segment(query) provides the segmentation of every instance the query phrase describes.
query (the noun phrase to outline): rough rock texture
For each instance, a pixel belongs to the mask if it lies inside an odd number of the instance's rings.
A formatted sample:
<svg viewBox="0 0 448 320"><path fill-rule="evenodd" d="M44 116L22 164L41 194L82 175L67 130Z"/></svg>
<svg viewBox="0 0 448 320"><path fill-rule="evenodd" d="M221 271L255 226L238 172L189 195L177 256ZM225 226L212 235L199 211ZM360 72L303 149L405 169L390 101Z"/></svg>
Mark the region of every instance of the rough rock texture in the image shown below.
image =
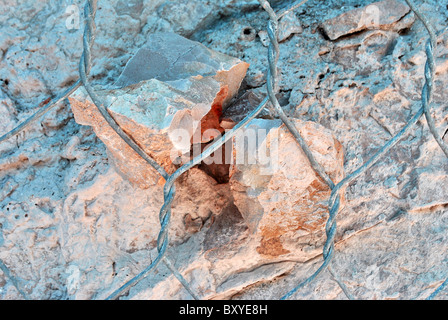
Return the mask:
<svg viewBox="0 0 448 320"><path fill-rule="evenodd" d="M122 88L138 83L144 80L154 79L174 85L178 81L184 81L193 77L200 79L203 77L209 77L219 82L221 88L228 87L228 94L222 103L225 107L237 92L249 66L250 65L237 59L209 49L202 44L188 39L174 33L160 32L150 35L144 47L139 50L134 57L130 59L115 85Z"/></svg>
<svg viewBox="0 0 448 320"><path fill-rule="evenodd" d="M302 27L299 19L298 19L296 14L292 11L291 11L280 19L279 25L279 29L278 42L282 42L289 38L291 35L304 32Z"/></svg>
<svg viewBox="0 0 448 320"><path fill-rule="evenodd" d="M282 42L288 39L292 35L298 33L302 33L303 29L300 22L293 10L280 19L278 28L279 28L278 42ZM264 46L268 47L270 42L267 31L261 30L258 34Z"/></svg>
<svg viewBox="0 0 448 320"><path fill-rule="evenodd" d="M404 17L410 12L410 8L401 2L396 0L386 0L372 3L367 6L346 12L334 18L324 21L321 25L321 27L325 33L331 40L335 40L341 37L371 28L385 30L391 30L398 31L413 23L413 19L401 19Z"/></svg>
<svg viewBox="0 0 448 320"><path fill-rule="evenodd" d="M233 153L234 157L230 175L230 183L235 203L249 228L252 237L260 241L256 251L263 256L289 258L305 262L312 254L309 249L312 245L321 250L325 223L328 216L328 201L331 191L314 170L292 135L280 120L268 120L256 119L251 122L240 135L235 138ZM318 163L324 168L331 179L337 184L344 176L342 146L327 129L312 122L305 123L294 119L293 122L309 146ZM259 136L256 145L253 141L245 142L243 138L252 136L253 133Z"/></svg>
<svg viewBox="0 0 448 320"><path fill-rule="evenodd" d="M223 112L221 123L221 127L228 129L233 128L233 126L242 120L259 105L263 101L260 97L251 91L247 91L242 95L228 108ZM266 109L261 112L259 117L266 117L268 113Z"/></svg>
<svg viewBox="0 0 448 320"><path fill-rule="evenodd" d="M0 145L0 257L27 295L33 299L102 299L149 264L156 256L154 237L158 230L158 212L161 205L161 187L152 186L144 190L132 185L112 168L106 147L91 128L77 124L68 103L63 103L17 137ZM396 133L418 111L424 71L426 32L422 24L408 12L398 23L407 21L404 28L388 30L367 28L331 41L319 31L323 22L373 3L366 0L310 0L294 12L303 29L280 43L279 82L281 104L290 117L317 123L330 130L343 147L345 173L350 174ZM378 164L347 186L345 208L339 213L333 269L357 299L426 299L447 276L448 213L446 208L448 191L447 162L422 117L409 135L403 138ZM200 170L187 172L178 183L178 196L173 213L172 243L167 253L201 298L257 299L277 299L315 271L322 262L320 249L306 262L262 257L257 251L260 242L254 241L241 214L232 199L229 184L216 182ZM266 92L267 49L257 35L266 28L267 15L254 0L198 1L111 0L99 3L96 42L93 49L92 82L100 88L111 89L128 62L155 31L174 32L200 42L211 49L251 63L240 93L250 92L262 98ZM43 101L61 91L76 80L82 41L82 29L66 29L67 7L75 3L82 12L83 1L22 1L4 0L0 6L0 131L9 130L32 114ZM437 69L434 100L432 110L440 134L446 129L448 70L448 39L446 2L428 0L416 2L438 32L438 47L435 51ZM178 299L192 298L162 264L121 299L149 298ZM328 272L323 272L316 280L295 294L292 299L347 299ZM22 299L11 280L0 270L0 300ZM274 9L281 10L291 5L293 1L274 1ZM446 288L437 298L448 299ZM195 180L202 184L198 191Z"/></svg>
<svg viewBox="0 0 448 320"><path fill-rule="evenodd" d="M210 50L201 44L172 33L157 33L150 36L145 47L141 48L129 62L115 84L119 89L97 93L108 103L108 111L125 132L170 174L174 172L177 158L190 151L192 143L200 144L208 142L216 136L206 134L214 129L218 134L224 130L220 126L220 118L223 110L237 93L249 65L237 59ZM69 98L76 120L79 124L92 126L96 134L107 146L109 153L119 172L141 188L147 188L159 181L159 174L129 146L117 134L104 119L84 90L82 87Z"/></svg>
<svg viewBox="0 0 448 320"><path fill-rule="evenodd" d="M282 256L305 262L312 254L308 250L312 245L321 250L325 223L328 216L328 200L331 190L314 170L292 135L280 120L271 120L255 119L235 138L233 153L234 157L230 175L230 184L235 203L242 215L252 234L251 236L259 241L257 252L262 255L270 257ZM344 178L342 147L329 130L312 122L304 123L298 120L292 120L301 134L318 162L336 184ZM258 140L250 139L256 135ZM247 143L245 137L249 138Z"/></svg>

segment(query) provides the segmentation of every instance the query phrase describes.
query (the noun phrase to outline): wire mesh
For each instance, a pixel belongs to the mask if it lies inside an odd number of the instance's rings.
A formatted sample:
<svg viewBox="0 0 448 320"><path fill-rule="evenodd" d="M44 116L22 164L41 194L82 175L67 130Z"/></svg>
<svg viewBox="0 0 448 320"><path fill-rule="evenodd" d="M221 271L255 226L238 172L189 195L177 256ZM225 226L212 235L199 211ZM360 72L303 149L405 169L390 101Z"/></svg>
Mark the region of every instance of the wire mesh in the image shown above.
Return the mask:
<svg viewBox="0 0 448 320"><path fill-rule="evenodd" d="M267 26L267 31L269 38L267 80L267 97L249 114L232 129L219 138L199 155L179 168L171 176L126 134L114 120L88 80L88 76L92 66L91 50L95 37L95 17L97 9L97 0L87 0L84 7L85 25L83 37L83 50L79 65L79 78L72 86L55 98L51 100L33 115L17 127L0 137L0 143L4 142L27 128L43 115L76 91L79 87L83 86L100 113L117 134L165 179L164 192L164 203L159 213L160 231L157 240L157 256L150 265L108 296L105 300L112 300L118 298L143 279L161 263L162 261L194 299L201 299L201 293L196 293L189 283L175 267L167 255L167 249L169 244L168 231L170 226L171 208L176 191L174 183L180 176L205 159L231 139L251 121L259 115L264 108L268 107L279 117L292 134L307 157L311 166L332 191L328 203L329 212L325 228L326 240L323 249L323 261L316 271L283 296L282 300L290 298L299 290L313 281L325 270L329 271L348 299L356 299L331 267L331 263L335 254L334 241L337 228L336 220L340 207L340 201L343 188L363 174L372 167L411 130L424 113L430 132L448 158L448 148L438 133L431 115L430 106L434 90L435 61L434 56L434 51L437 45L436 34L430 23L411 0L405 0L411 9L422 22L428 32L429 36L425 49L427 59L425 65L425 83L422 90L421 99L422 106L401 130L378 150L371 158L337 184L331 180L322 167L315 159L308 146L293 123L284 112L276 97L278 89L277 80L277 65L280 53L278 38L278 26L280 18L304 4L307 0L298 1L277 15L267 0L258 0L263 9L269 14L269 20ZM5 264L0 260L0 268L24 297L28 298L9 271ZM448 283L448 278L426 299L432 300L445 288Z"/></svg>

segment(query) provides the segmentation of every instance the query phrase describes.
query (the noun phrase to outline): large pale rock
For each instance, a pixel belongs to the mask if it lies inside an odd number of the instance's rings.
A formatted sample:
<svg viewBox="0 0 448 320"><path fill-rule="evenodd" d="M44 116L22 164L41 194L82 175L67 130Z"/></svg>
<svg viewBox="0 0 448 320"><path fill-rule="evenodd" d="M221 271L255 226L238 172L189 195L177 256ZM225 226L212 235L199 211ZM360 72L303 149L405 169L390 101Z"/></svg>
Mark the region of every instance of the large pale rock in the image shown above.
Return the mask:
<svg viewBox="0 0 448 320"><path fill-rule="evenodd" d="M236 94L248 68L248 64L237 59L210 50L201 44L171 33L157 33L149 38L147 47L140 49L127 65L117 82L118 89L97 92L108 102L109 112L122 129L129 135L169 173L174 172L177 158L189 152L193 143L207 143L225 130L220 127L220 120L223 109ZM92 126L96 134L106 145L118 169L131 181L143 188L158 182L158 174L119 137L105 121L82 88L69 98L77 123Z"/></svg>
<svg viewBox="0 0 448 320"><path fill-rule="evenodd" d="M302 251L304 246L308 246L310 242L316 242L316 248L322 243L324 226L328 216L328 201L331 191L311 167L307 158L287 128L278 120L255 119L245 128L245 132L235 138L230 184L235 202L251 232L258 242L257 251L260 255L273 258L281 256L290 256L302 261L308 254ZM342 146L328 130L315 123L293 120L297 128L301 133L316 159L336 183L344 177Z"/></svg>
<svg viewBox="0 0 448 320"><path fill-rule="evenodd" d="M293 261L305 263L321 255L322 245L325 240L324 227L327 217L327 203L330 192L329 188L318 178L291 134L279 120L254 119L233 142L233 159L230 184L232 199L224 205L219 215L214 215L209 224L183 244L172 249L171 255L179 265L179 269L192 287L203 299L227 299L251 286L268 282L290 272L294 266ZM336 183L344 177L342 147L330 132L316 123L293 120L310 147L317 160ZM162 277L155 273L150 284L140 284L131 290L129 296L135 299L165 299L168 292L175 293L183 299L191 298L174 277ZM251 140L253 136L250 130L260 130L255 137L255 141ZM160 274L167 272L162 265ZM239 143L245 139L249 142L245 144Z"/></svg>
<svg viewBox="0 0 448 320"><path fill-rule="evenodd" d="M410 8L402 2L395 0L385 0L383 1L375 2L369 5L346 12L343 13L334 18L324 21L321 25L322 29L331 40L335 40L343 36L348 35L368 29L373 29L392 30L397 31L405 28L412 24L414 20L413 16L402 19L410 12Z"/></svg>
<svg viewBox="0 0 448 320"><path fill-rule="evenodd" d="M206 77L211 77L220 83L221 87L228 86L229 92L223 103L225 106L237 92L249 66L250 65L236 58L209 49L199 42L192 41L174 33L160 32L150 36L144 47L139 50L133 58L129 60L124 71L117 80L116 85L122 87L137 83L144 80L155 79L165 82L187 79L193 76Z"/></svg>

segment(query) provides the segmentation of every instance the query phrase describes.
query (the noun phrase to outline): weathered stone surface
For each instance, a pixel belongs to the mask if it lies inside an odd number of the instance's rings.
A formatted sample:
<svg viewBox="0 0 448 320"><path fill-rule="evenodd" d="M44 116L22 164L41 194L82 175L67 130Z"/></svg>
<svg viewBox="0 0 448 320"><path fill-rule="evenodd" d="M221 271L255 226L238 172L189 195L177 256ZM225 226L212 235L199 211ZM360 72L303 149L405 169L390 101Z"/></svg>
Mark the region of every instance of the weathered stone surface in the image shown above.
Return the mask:
<svg viewBox="0 0 448 320"><path fill-rule="evenodd" d="M297 18L296 14L292 11L287 14L280 19L278 29L279 33L278 38L279 43L283 42L294 34L298 34L303 32L303 29L299 19ZM265 47L268 47L270 42L267 31L266 30L262 30L258 32L259 39Z"/></svg>
<svg viewBox="0 0 448 320"><path fill-rule="evenodd" d="M240 60L209 49L202 44L185 38L174 33L161 32L149 36L145 46L139 50L133 58L129 60L123 72L118 79L115 85L122 87L137 83L144 80L155 79L164 82L168 82L187 79L194 76L207 77L211 77L220 83L221 87L227 86L229 91L222 104L226 106L231 99L237 92L246 73L249 64L245 63Z"/></svg>
<svg viewBox="0 0 448 320"><path fill-rule="evenodd" d="M299 19L298 19L296 14L293 10L280 19L279 24L279 29L278 42L282 42L289 38L292 34L296 34L304 32L303 31L303 29Z"/></svg>
<svg viewBox="0 0 448 320"><path fill-rule="evenodd" d="M222 126L230 129L236 124L241 121L261 103L262 99L256 94L250 91L246 92L240 97L230 106L223 112L222 118L222 122L226 122L221 125ZM264 109L260 114L263 114Z"/></svg>
<svg viewBox="0 0 448 320"><path fill-rule="evenodd" d="M129 135L170 174L174 171L176 158L190 151L192 143L206 143L225 130L219 126L223 108L236 94L249 65L237 59L209 50L201 44L170 33L157 33L148 39L148 47L140 49L129 62L116 84L120 89L98 92L110 103L108 111L125 132ZM120 138L106 122L82 89L69 98L78 123L92 126L99 137L106 145L117 167L129 180L143 188L156 183L159 179L158 174ZM207 134L208 130L215 130L214 134Z"/></svg>
<svg viewBox="0 0 448 320"><path fill-rule="evenodd" d="M279 120L266 120L259 119L251 121L241 136L235 138L233 164L231 168L231 178L230 182L235 202L250 230L259 242L257 252L261 255L275 258L281 256L290 255L299 260L303 260L308 255L302 252L304 246L308 246L310 241L320 241L322 233L328 212L327 202L331 191L311 167L306 157L292 135ZM302 122L298 120L293 120L296 126L303 136L317 160L336 183L344 177L342 146L328 130L312 122ZM249 143L238 142L244 135L248 137ZM257 130L267 131L266 137L263 142L262 131ZM257 134L259 140L255 144L253 136ZM270 156L267 163L265 155ZM248 158L241 157L244 153Z"/></svg>
<svg viewBox="0 0 448 320"><path fill-rule="evenodd" d="M325 21L321 25L322 29L331 40L335 40L343 36L348 35L368 29L372 29L392 30L397 31L409 27L412 23L414 19L412 18L407 18L405 22L400 20L410 12L410 7L397 0L385 0L383 1L375 2L367 6L342 13L336 17Z"/></svg>
<svg viewBox="0 0 448 320"><path fill-rule="evenodd" d="M343 66L346 68L350 68L355 64L361 74L367 74L382 67L382 59L386 56L392 53L400 34L394 31L370 30L358 35L354 35L348 39L340 40L333 46L331 52L323 59L328 59Z"/></svg>
<svg viewBox="0 0 448 320"><path fill-rule="evenodd" d="M145 268L158 254L153 246L159 223L157 216L162 194L160 187L135 188L110 169L111 158L91 127L76 124L69 105L50 113L23 133L0 146L0 257L31 299L102 299ZM310 1L295 11L302 24L303 32L292 36L280 44L279 85L281 92L290 95L285 111L294 117L319 123L333 132L344 148L346 174L352 172L402 128L421 106L420 95L424 80L425 46L428 36L423 24L416 21L409 30L368 30L332 41L321 36L315 29L321 22L361 6L368 6L373 0L351 1ZM346 207L339 213L335 256L331 266L357 300L424 300L447 278L448 214L446 196L448 192L447 161L422 118L400 142L374 166L346 187ZM306 262L294 262L285 255L275 258L257 253L260 240L252 237L241 214L228 197L221 199L218 190L229 196L228 184L218 184L196 169L191 176L193 184L177 185L179 197L173 210L171 239L177 243L168 249L168 255L201 298L250 299L278 299L317 269L322 262L322 252L311 245L307 250L314 252ZM92 81L96 85L112 85L133 53L143 46L149 35L156 31L173 31L205 44L209 48L251 63L245 82L247 91L265 94L266 48L258 41L241 40L243 29L266 30L266 14L255 0L210 0L203 11L204 0L165 1L161 0L102 1L96 20L97 28L93 57ZM76 80L83 28L69 31L65 24L67 1L19 1L7 0L0 10L0 100L4 102L0 125L5 131L24 120L46 99L59 93ZM443 30L437 40L435 94L431 109L440 134L446 127L448 30L444 29L448 16L444 1L421 1L419 7L437 31ZM146 278L121 299L192 299L162 263ZM323 272L317 279L297 292L291 299L314 300L347 299L341 289L328 272ZM0 300L14 300L22 298L10 279L0 271ZM356 59L336 58L331 51L340 45L345 52L352 50ZM292 4L293 0L272 2L277 10ZM448 299L448 291L443 289L435 299ZM70 1L82 11L83 0ZM404 23L413 14L406 14L397 24ZM352 37L359 50L348 47ZM209 207L213 212L208 221L196 216L207 217Z"/></svg>
<svg viewBox="0 0 448 320"><path fill-rule="evenodd" d="M0 90L0 117L2 120L0 123L0 132L5 133L13 129L15 123L14 118L16 114L15 110L13 106L13 102L7 97L5 95L2 90L1 92Z"/></svg>

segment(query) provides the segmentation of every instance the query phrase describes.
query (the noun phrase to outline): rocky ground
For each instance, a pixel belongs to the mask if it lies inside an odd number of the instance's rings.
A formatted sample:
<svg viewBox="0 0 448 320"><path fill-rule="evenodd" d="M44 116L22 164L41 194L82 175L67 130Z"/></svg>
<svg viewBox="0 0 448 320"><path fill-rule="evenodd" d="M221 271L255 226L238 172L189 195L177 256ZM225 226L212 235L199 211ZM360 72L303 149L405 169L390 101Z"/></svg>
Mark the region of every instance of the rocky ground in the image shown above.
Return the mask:
<svg viewBox="0 0 448 320"><path fill-rule="evenodd" d="M163 202L163 181L143 188L133 183L120 171L102 139L88 126L77 124L68 99L21 134L0 145L0 257L11 275L0 270L0 300L22 299L18 286L29 299L103 299L149 264L157 256L156 241L160 227L158 214ZM424 45L429 35L403 1L383 1L385 10L376 28L357 28L356 13L373 2L369 0L323 1L309 0L284 21L279 68L279 101L286 112L303 130L317 157L336 181L355 170L406 124L419 108L425 60ZM312 219L292 214L317 205L324 208L329 192L306 166L306 162L296 144L284 138L283 171L268 181L259 180L252 167L234 167L227 179L220 179L202 167L196 167L179 177L170 233L172 239L168 255L198 294L203 299L278 299L313 272L321 264L325 210L313 211ZM448 210L448 162L429 131L425 119L421 118L410 133L372 168L349 185L339 214L335 258L331 266L356 299L424 299L448 277ZM249 92L263 99L266 92L267 49L265 31L268 16L254 0L199 1L111 0L99 2L91 78L96 89L112 89L128 62L155 31L173 32L250 64L238 95ZM36 111L47 98L55 96L77 80L77 67L82 51L82 1L34 1L0 0L0 134L6 133ZM440 135L447 129L448 41L448 2L427 0L416 2L438 32L435 87L432 110ZM123 299L190 299L189 295L162 263L155 271L133 288ZM329 273L325 272L315 281L295 294L292 299L347 299ZM78 8L81 16L79 29L69 18L74 14L67 8ZM293 1L270 1L277 11L289 7ZM259 121L276 121L270 112L264 112ZM448 299L446 289L436 298Z"/></svg>

